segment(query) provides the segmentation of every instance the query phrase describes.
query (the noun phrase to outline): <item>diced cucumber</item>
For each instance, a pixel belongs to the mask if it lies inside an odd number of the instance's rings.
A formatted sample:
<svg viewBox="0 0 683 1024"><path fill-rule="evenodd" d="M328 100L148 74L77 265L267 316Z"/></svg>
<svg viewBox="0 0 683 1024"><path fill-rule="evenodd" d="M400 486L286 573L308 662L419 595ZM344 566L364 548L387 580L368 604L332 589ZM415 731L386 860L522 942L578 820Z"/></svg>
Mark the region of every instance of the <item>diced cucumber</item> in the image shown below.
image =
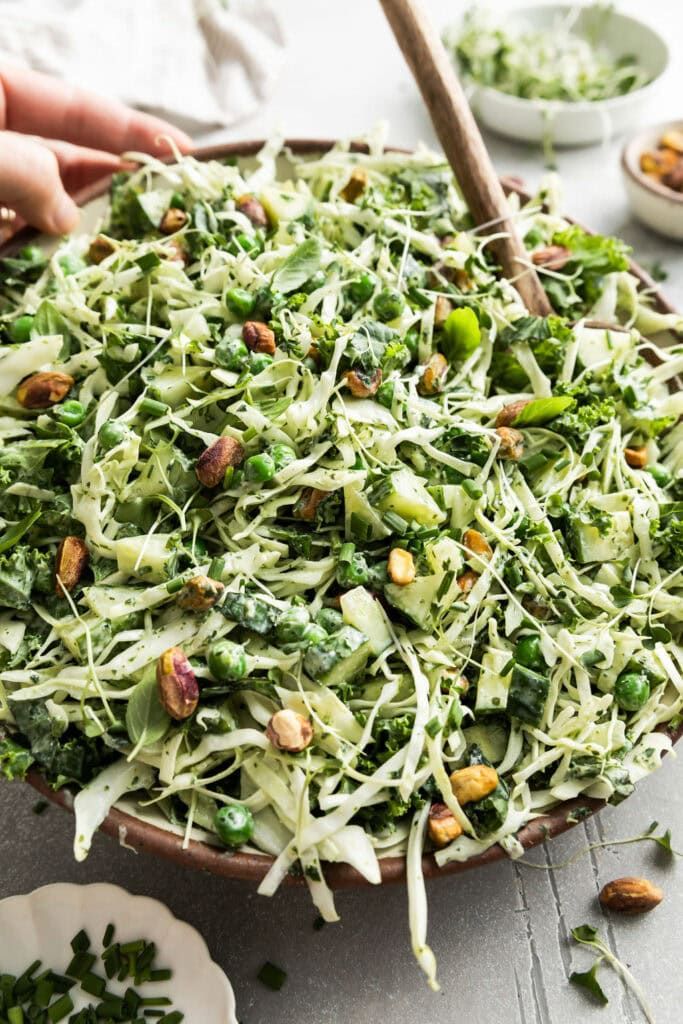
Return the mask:
<svg viewBox="0 0 683 1024"><path fill-rule="evenodd" d="M627 331L614 331L601 328L582 327L576 329L576 335L578 339L578 357L582 365L587 368L614 360L617 356L630 351L632 343L630 335Z"/></svg>
<svg viewBox="0 0 683 1024"><path fill-rule="evenodd" d="M158 228L164 214L169 207L173 193L173 189L161 189L157 190L153 190L142 193L137 197L137 202L144 217L152 227Z"/></svg>
<svg viewBox="0 0 683 1024"><path fill-rule="evenodd" d="M437 525L446 519L446 513L440 509L434 498L430 495L423 481L408 469L404 468L392 473L386 480L387 492L382 494L378 505L382 511L393 511L408 521L414 520L422 525L429 526Z"/></svg>
<svg viewBox="0 0 683 1024"><path fill-rule="evenodd" d="M493 765L499 764L505 755L507 748L509 734L505 727L498 722L493 721L489 724L477 724L464 729L463 733L468 747L475 745L479 747L484 757Z"/></svg>
<svg viewBox="0 0 683 1024"><path fill-rule="evenodd" d="M575 522L572 527L572 536L577 560L583 564L595 562L606 562L625 557L626 552L634 545L634 540L630 515L627 511L612 512L612 523L610 528L605 534L601 533L597 526L590 523Z"/></svg>
<svg viewBox="0 0 683 1024"><path fill-rule="evenodd" d="M447 609L460 594L457 579L462 563L462 557L457 544L450 537L441 537L427 548L426 559L434 574L416 578L412 583L402 586L391 583L385 586L384 591L388 601L407 616L419 627L427 631L432 630L438 620L440 611Z"/></svg>
<svg viewBox="0 0 683 1024"><path fill-rule="evenodd" d="M412 620L417 626L426 631L431 631L435 624L435 615L433 611L442 577L439 573L427 576L419 577L410 584L402 586L391 583L385 585L384 590L385 596L391 605Z"/></svg>
<svg viewBox="0 0 683 1024"><path fill-rule="evenodd" d="M170 534L145 534L137 536L122 538L115 541L116 557L119 570L128 575L132 575L151 582L161 582L167 578L166 567L172 557L172 551L170 544L174 535Z"/></svg>
<svg viewBox="0 0 683 1024"><path fill-rule="evenodd" d="M304 668L311 678L327 686L334 686L351 680L364 666L372 652L370 641L364 633L350 626L344 626L341 630L308 648L304 657Z"/></svg>
<svg viewBox="0 0 683 1024"><path fill-rule="evenodd" d="M488 649L482 657L481 668L477 689L475 711L504 711L507 705L509 690L512 676L510 672L503 676L503 671L510 660L510 653L495 649Z"/></svg>
<svg viewBox="0 0 683 1024"><path fill-rule="evenodd" d="M385 650L392 642L390 633L388 628L380 605L364 587L359 586L342 594L340 601L342 612L345 622L363 632L368 638L372 652L375 656Z"/></svg>
<svg viewBox="0 0 683 1024"><path fill-rule="evenodd" d="M264 188L260 194L259 198L271 222L275 226L281 221L289 221L299 219L306 214L310 204L310 199L308 195L295 192L293 186L286 191L271 187Z"/></svg>
<svg viewBox="0 0 683 1024"><path fill-rule="evenodd" d="M174 366L155 377L148 385L148 395L157 400L164 402L174 408L181 404L198 388L203 388L209 379L208 372L205 367L193 366Z"/></svg>

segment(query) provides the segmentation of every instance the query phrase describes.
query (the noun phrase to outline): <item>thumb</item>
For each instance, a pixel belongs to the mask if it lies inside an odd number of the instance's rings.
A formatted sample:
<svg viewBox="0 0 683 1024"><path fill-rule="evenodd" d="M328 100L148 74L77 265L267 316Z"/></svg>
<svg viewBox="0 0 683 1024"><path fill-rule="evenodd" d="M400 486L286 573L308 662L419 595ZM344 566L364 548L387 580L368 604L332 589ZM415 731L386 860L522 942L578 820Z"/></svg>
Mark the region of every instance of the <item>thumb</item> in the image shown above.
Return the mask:
<svg viewBox="0 0 683 1024"><path fill-rule="evenodd" d="M58 162L54 153L38 142L13 132L0 132L0 203L13 210L31 225L42 231L52 234L66 233L76 226L79 215L78 208L65 190L60 175Z"/></svg>

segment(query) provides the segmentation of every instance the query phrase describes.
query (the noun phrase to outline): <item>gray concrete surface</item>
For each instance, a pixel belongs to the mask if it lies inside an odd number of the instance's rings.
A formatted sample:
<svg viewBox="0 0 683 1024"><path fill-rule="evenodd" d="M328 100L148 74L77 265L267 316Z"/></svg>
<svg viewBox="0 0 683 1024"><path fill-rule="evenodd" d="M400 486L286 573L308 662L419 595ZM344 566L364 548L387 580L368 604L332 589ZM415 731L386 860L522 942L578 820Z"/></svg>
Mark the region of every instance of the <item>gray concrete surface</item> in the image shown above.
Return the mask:
<svg viewBox="0 0 683 1024"><path fill-rule="evenodd" d="M430 941L439 960L442 991L436 996L426 988L409 948L405 892L399 887L342 893L338 899L342 923L315 931L315 914L304 891L287 889L270 901L256 896L249 886L192 873L126 850L99 836L88 861L79 867L71 858L71 818L53 807L41 818L30 813L36 797L26 786L1 784L0 793L0 898L53 881L110 881L160 899L203 932L215 959L225 968L235 987L241 1024L592 1024L637 1024L644 1016L607 967L601 970L610 1005L603 1009L592 1005L566 981L571 969L585 970L592 958L569 941L570 928L587 921L596 924L645 988L657 1024L679 1024L683 1019L683 974L680 968L681 866L664 858L650 842L595 851L562 870L536 870L509 863L429 884ZM291 35L288 64L275 96L257 116L231 130L211 133L210 140L253 138L279 128L291 136L352 135L385 118L390 121L389 140L406 145L434 139L416 93L373 0L279 0ZM568 211L596 229L625 236L645 263L659 259L669 269L668 293L683 307L683 249L646 233L630 220L618 177L618 143L559 154ZM655 819L670 827L683 850L683 797L680 767L669 757L661 773L645 781L633 797L529 856L540 865L559 862L592 842L638 834ZM606 920L595 899L604 882L624 874L645 875L665 889L665 902L653 913L642 918ZM651 0L645 11L665 31L674 49L674 69L662 100L651 112L651 121L682 115L683 71L679 41L683 10L669 0ZM537 183L542 173L537 151L491 138L491 148L498 168ZM266 958L286 968L289 978L280 993L267 992L254 977ZM429 0L434 17L443 24L461 5ZM643 7L629 1L620 7L635 10Z"/></svg>

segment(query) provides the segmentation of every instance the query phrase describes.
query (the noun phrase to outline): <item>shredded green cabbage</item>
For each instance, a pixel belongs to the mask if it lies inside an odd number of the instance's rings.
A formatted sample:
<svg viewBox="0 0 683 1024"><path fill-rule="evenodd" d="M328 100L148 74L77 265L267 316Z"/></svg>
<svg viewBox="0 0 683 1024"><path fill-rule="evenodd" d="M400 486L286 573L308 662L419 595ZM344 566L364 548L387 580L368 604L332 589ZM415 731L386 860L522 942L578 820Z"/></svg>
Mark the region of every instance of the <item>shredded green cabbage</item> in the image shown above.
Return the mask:
<svg viewBox="0 0 683 1024"><path fill-rule="evenodd" d="M271 142L255 161L202 163L190 157L168 165L138 154L139 170L116 178L101 235L66 238L47 259L37 249L0 263L0 719L12 741L12 765L35 763L54 786L76 784L76 856L86 856L92 835L114 801L185 836L220 844L216 813L227 804L249 809L253 825L247 847L274 857L260 891L271 895L290 871L302 870L323 918L337 919L324 865L344 861L377 885L380 858L407 853L412 947L434 987L436 963L426 942L427 914L420 855L433 848L430 808L442 802L461 833L436 853L438 864L467 859L498 842L515 857L519 828L560 802L583 794L617 802L660 763L683 707L683 432L680 395L669 389L683 365L681 348L656 349L638 325L664 326L635 288L622 243L582 232L536 200L514 212L530 253L558 245L570 255L562 268L543 273L558 316L531 318L477 235L447 166L432 153L391 154L372 138L368 156L341 144L319 158L297 161ZM161 695L154 674L168 649L178 647L198 685L197 705L182 719ZM274 746L267 725L281 708L307 719L314 736L299 754ZM59 403L35 410L20 398L36 372L68 374L74 381ZM451 772L482 764L496 769L496 787L461 805L450 785ZM65 537L82 538L90 555L87 568L55 592L56 548ZM240 457L208 487L197 478L197 462L220 437L238 442ZM202 609L187 607L187 581L201 576L211 599ZM246 321L259 322L275 352L256 351ZM598 312L614 329L588 325ZM175 231L161 221L171 207Z"/></svg>

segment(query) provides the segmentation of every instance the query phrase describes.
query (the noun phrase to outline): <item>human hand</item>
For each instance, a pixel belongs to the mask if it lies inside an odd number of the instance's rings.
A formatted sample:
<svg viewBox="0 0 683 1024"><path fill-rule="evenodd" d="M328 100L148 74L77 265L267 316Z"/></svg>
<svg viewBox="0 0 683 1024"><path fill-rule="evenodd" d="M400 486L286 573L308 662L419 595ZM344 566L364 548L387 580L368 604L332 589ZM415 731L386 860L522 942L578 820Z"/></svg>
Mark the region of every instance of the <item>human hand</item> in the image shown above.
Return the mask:
<svg viewBox="0 0 683 1024"><path fill-rule="evenodd" d="M43 74L13 66L0 69L0 205L11 209L22 219L38 229L53 234L65 233L74 228L78 220L78 210L69 193L119 168L121 164L119 154L127 150L136 150L161 155L169 152L169 145L159 136L169 136L183 152L193 148L189 137L163 120L134 110L118 102L100 97Z"/></svg>

